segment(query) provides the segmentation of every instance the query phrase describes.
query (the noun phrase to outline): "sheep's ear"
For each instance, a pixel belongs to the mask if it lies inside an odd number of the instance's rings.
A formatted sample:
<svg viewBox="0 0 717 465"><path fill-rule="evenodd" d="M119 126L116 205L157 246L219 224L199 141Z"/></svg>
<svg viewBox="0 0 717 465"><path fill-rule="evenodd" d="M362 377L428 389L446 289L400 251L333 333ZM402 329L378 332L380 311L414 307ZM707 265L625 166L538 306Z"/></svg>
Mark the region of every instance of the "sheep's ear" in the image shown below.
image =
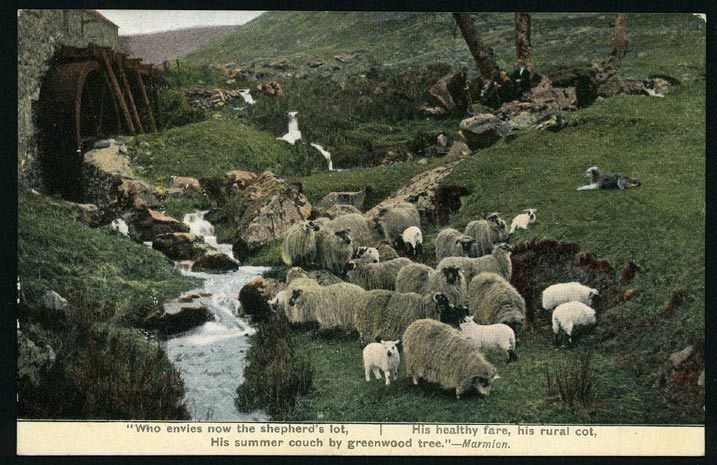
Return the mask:
<svg viewBox="0 0 717 465"><path fill-rule="evenodd" d="M393 342L397 345L399 345L401 342L401 340L399 339Z"/></svg>
<svg viewBox="0 0 717 465"><path fill-rule="evenodd" d="M380 336L377 336L374 341L378 343L382 343L382 338L381 340Z"/></svg>
<svg viewBox="0 0 717 465"><path fill-rule="evenodd" d="M433 298L434 302L436 303L440 303L440 300L442 296L445 296L441 293L434 293Z"/></svg>

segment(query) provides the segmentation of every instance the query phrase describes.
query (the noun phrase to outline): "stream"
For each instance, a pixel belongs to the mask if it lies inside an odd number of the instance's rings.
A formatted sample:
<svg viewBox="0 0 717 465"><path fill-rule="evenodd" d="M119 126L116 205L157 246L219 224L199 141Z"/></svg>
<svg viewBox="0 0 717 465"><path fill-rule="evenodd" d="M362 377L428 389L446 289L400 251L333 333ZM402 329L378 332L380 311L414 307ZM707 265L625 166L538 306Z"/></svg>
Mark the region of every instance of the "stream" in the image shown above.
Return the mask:
<svg viewBox="0 0 717 465"><path fill-rule="evenodd" d="M266 267L243 266L233 272L217 274L189 271L192 262L177 262L183 275L198 278L204 281L202 286L184 294L200 294L199 301L204 304L213 316L213 320L185 332L174 335L163 343L169 359L180 370L185 386L185 399L192 421L268 421L270 417L260 410L246 413L237 411L234 401L237 387L243 382L243 373L246 366L246 356L250 348L249 337L256 332L247 322L238 316L239 308L238 294L244 284L266 271ZM205 211L185 215L184 220L192 233L202 235L207 243L232 257L231 244L217 244L213 226L204 217Z"/></svg>

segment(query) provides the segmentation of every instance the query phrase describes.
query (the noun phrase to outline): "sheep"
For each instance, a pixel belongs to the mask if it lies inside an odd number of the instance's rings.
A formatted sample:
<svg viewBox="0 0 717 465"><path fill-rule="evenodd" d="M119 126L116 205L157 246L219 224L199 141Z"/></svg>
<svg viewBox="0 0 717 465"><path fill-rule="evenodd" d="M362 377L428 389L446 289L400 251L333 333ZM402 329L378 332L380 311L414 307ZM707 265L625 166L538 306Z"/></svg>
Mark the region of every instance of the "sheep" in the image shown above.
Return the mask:
<svg viewBox="0 0 717 465"><path fill-rule="evenodd" d="M481 272L471 280L468 286L468 306L471 312L480 324L495 324L502 323L511 327L516 333L520 332L526 321L525 300L512 285L499 274L487 272Z"/></svg>
<svg viewBox="0 0 717 465"><path fill-rule="evenodd" d="M347 230L343 229L338 230L322 229L316 233L317 255L316 261L321 268L332 272L339 275L345 273L347 264L351 259L354 250L351 235Z"/></svg>
<svg viewBox="0 0 717 465"><path fill-rule="evenodd" d="M436 259L439 261L447 257L459 256L474 257L478 256L478 252L475 239L452 228L447 228L440 231L435 240L435 247Z"/></svg>
<svg viewBox="0 0 717 465"><path fill-rule="evenodd" d="M436 270L426 265L419 263L411 263L401 268L398 272L396 277L395 290L402 293L413 292L420 294L425 294L426 285L430 274Z"/></svg>
<svg viewBox="0 0 717 465"><path fill-rule="evenodd" d="M392 260L400 257L399 256L395 249L389 244L385 242L381 242L377 248L381 258L381 260L386 261Z"/></svg>
<svg viewBox="0 0 717 465"><path fill-rule="evenodd" d="M354 303L358 298L365 291L358 286L347 283L339 283L327 286L312 287L307 289L294 289L287 304L288 313L294 315L309 315L314 317L313 321L317 321L322 329L354 329Z"/></svg>
<svg viewBox="0 0 717 465"><path fill-rule="evenodd" d="M513 234L516 229L522 229L527 230L529 224L536 222L536 216L535 212L538 210L530 208L523 210L524 213L519 214L513 218L510 229L509 234Z"/></svg>
<svg viewBox="0 0 717 465"><path fill-rule="evenodd" d="M458 267L446 266L437 270L433 270L428 276L423 292L424 294L441 293L445 294L453 305L462 305L467 303L467 282L464 274Z"/></svg>
<svg viewBox="0 0 717 465"><path fill-rule="evenodd" d="M283 305L283 309L289 322L293 324L298 324L316 322L316 317L311 311L314 309L310 307L296 307L293 301L302 295L303 291L320 289L321 287L315 280L307 278L297 278L292 280L279 298L275 297L273 300L276 305ZM279 306L276 310L283 310Z"/></svg>
<svg viewBox="0 0 717 465"><path fill-rule="evenodd" d="M460 331L440 322L430 319L420 319L412 323L405 331L403 335L404 354L407 369L413 380L414 385L418 385L419 379L439 384L443 389L455 389L457 399L467 392L475 388L481 396L489 396L493 381L500 378L495 367L478 351L473 343L462 337Z"/></svg>
<svg viewBox="0 0 717 465"><path fill-rule="evenodd" d="M572 336L573 332L576 327L588 327L596 325L596 314L595 310L582 302L578 301L573 301L559 304L552 313L552 327L554 335L554 344L558 345L558 336L561 329L564 331L568 338L568 344L572 346Z"/></svg>
<svg viewBox="0 0 717 465"><path fill-rule="evenodd" d="M366 261L372 263L378 263L380 260L380 256L379 252L376 248L372 247L358 247L354 253L353 258Z"/></svg>
<svg viewBox="0 0 717 465"><path fill-rule="evenodd" d="M593 306L593 299L600 295L597 289L589 287L577 282L568 282L551 285L542 291L542 305L543 309L549 312L559 305L571 301L579 301L589 306Z"/></svg>
<svg viewBox="0 0 717 465"><path fill-rule="evenodd" d="M316 281L320 285L324 286L343 282L339 277L325 270L318 270L306 271L299 267L293 267L287 271L285 281L287 284L291 283L294 279L301 278L309 278Z"/></svg>
<svg viewBox="0 0 717 465"><path fill-rule="evenodd" d="M315 232L320 229L313 221L305 221L291 226L284 239L282 253L282 261L289 266L310 266L314 261L316 257L316 237Z"/></svg>
<svg viewBox="0 0 717 465"><path fill-rule="evenodd" d="M378 225L383 234L384 238L391 244L400 249L401 245L400 241L403 232L408 228L412 226L420 228L421 225L419 212L413 204L406 202L402 202L390 207L385 207L380 209L378 215Z"/></svg>
<svg viewBox="0 0 717 465"><path fill-rule="evenodd" d="M465 234L475 239L477 248L480 256L492 253L494 244L504 242L508 239L507 225L500 213L495 212L487 215L485 220L479 220L470 222L466 227Z"/></svg>
<svg viewBox="0 0 717 465"><path fill-rule="evenodd" d="M344 229L349 231L350 233L355 247L362 246L371 246L373 238L367 221L362 214L351 213L338 216L329 222L326 227L327 229L331 229L336 231Z"/></svg>
<svg viewBox="0 0 717 465"><path fill-rule="evenodd" d="M363 349L363 363L366 381L371 382L370 374L372 371L377 380L381 378L381 370L384 373L386 386L390 385L390 378L396 380L398 376L398 370L400 363L400 356L398 347L401 339L393 341L388 341L377 339L377 341L369 344Z"/></svg>
<svg viewBox="0 0 717 465"><path fill-rule="evenodd" d="M464 321L460 323L460 330L464 337L475 342L480 350L484 352L495 350L500 350L507 353L508 357L507 363L517 360L515 334L512 328L504 324L482 325L477 324L474 320L474 315L466 316Z"/></svg>
<svg viewBox="0 0 717 465"><path fill-rule="evenodd" d="M396 276L401 268L413 263L410 259L404 258L397 258L393 260L376 263L368 263L364 261L352 261L348 263L346 278L348 282L359 285L366 290L380 289L395 290Z"/></svg>
<svg viewBox="0 0 717 465"><path fill-rule="evenodd" d="M504 243L495 246L491 254L476 258L468 257L448 257L441 260L438 265L437 270L449 266L454 266L460 268L465 275L466 281L469 282L479 273L484 271L497 273L503 276L505 279L510 280L512 275L511 246Z"/></svg>
<svg viewBox="0 0 717 465"><path fill-rule="evenodd" d="M401 236L403 243L405 249L408 254L417 255L422 254L422 250L423 236L420 228L415 226L410 227L405 229Z"/></svg>
<svg viewBox="0 0 717 465"><path fill-rule="evenodd" d="M289 296L286 290L281 290L275 295L273 299L269 300L268 303L270 307L274 313L286 312L287 305Z"/></svg>
<svg viewBox="0 0 717 465"><path fill-rule="evenodd" d="M445 296L437 293L431 296L424 296L414 293L401 293L385 290L374 290L366 292L358 297L354 304L354 321L355 327L363 341L373 340L377 337L385 339L395 339L400 338L404 331L413 321L424 318L447 320L452 316L453 309Z"/></svg>

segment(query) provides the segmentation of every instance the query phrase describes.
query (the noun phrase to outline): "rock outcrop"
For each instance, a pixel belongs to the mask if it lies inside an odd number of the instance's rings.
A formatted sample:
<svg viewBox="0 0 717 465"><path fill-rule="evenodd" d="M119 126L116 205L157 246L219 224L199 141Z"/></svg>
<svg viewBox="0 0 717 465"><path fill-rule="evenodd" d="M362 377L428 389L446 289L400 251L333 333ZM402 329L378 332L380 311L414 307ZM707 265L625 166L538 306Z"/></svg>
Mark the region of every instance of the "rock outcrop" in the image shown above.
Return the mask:
<svg viewBox="0 0 717 465"><path fill-rule="evenodd" d="M189 226L171 217L154 210L145 207L141 207L129 211L123 215L123 218L128 225L129 235L133 240L140 242L151 241L156 237L163 234L174 233L189 233Z"/></svg>
<svg viewBox="0 0 717 465"><path fill-rule="evenodd" d="M35 386L38 386L47 372L53 365L57 356L51 346L34 341L25 335L21 330L17 331L18 342L17 375L19 380L25 379Z"/></svg>
<svg viewBox="0 0 717 465"><path fill-rule="evenodd" d="M213 273L234 271L238 269L240 265L238 261L218 251L209 248L205 253L195 260L190 271L199 272L204 272Z"/></svg>
<svg viewBox="0 0 717 465"><path fill-rule="evenodd" d="M325 195L315 206L317 213L325 211L335 205L349 205L359 210L363 208L366 195L366 190L359 190L361 191L349 192L331 192Z"/></svg>
<svg viewBox="0 0 717 465"><path fill-rule="evenodd" d="M459 127L468 147L472 150L482 149L490 146L509 135L509 130L505 123L493 114L485 113L487 114L479 114L462 120Z"/></svg>
<svg viewBox="0 0 717 465"><path fill-rule="evenodd" d="M167 334L172 334L185 331L191 329L204 323L211 319L211 313L200 301L196 300L191 302L168 302L163 304L162 311L150 315L145 321L145 327L158 330Z"/></svg>

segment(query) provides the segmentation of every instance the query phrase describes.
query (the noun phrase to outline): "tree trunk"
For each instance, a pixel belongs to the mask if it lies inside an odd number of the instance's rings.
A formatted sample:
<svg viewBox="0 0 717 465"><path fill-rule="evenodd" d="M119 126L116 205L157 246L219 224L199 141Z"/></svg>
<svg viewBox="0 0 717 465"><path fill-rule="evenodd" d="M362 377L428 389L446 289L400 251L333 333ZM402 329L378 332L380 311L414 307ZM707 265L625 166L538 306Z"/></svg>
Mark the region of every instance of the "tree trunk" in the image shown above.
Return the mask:
<svg viewBox="0 0 717 465"><path fill-rule="evenodd" d="M531 75L536 75L536 69L533 60L531 43L530 16L528 13L515 13L516 54L516 63L521 63L529 70Z"/></svg>
<svg viewBox="0 0 717 465"><path fill-rule="evenodd" d="M500 68L496 65L494 53L492 49L486 48L484 43L474 24L473 19L468 13L452 13L455 20L473 57L480 72L481 78L484 82L491 82L499 76Z"/></svg>
<svg viewBox="0 0 717 465"><path fill-rule="evenodd" d="M613 38L613 47L607 59L602 62L595 67L595 82L600 83L605 82L615 74L627 50L628 40L628 19L629 15L624 13L616 14L615 27Z"/></svg>

